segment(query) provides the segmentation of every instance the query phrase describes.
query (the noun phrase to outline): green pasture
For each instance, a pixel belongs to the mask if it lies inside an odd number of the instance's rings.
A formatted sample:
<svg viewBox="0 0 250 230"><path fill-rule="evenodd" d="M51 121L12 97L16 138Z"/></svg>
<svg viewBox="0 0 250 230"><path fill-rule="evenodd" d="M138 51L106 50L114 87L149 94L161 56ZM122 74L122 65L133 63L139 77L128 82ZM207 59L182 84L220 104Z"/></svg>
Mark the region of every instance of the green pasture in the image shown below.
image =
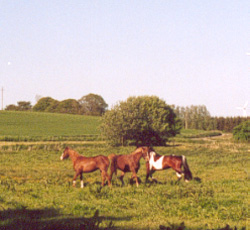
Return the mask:
<svg viewBox="0 0 250 230"><path fill-rule="evenodd" d="M79 178L76 189L72 187L72 179L74 174L70 159L63 161L58 160L65 146L60 144L53 145L49 148L35 149L20 148L19 150L1 149L0 154L0 229L146 229L166 229L170 230L199 229L246 229L248 214L248 164L249 145L235 143L229 138L212 138L205 141L194 140L190 142L177 142L167 147L155 147L156 151L161 154L168 154L185 155L194 177L190 184L183 181L177 182L177 178L173 170L157 172L153 175L158 179L159 183L145 183L145 164L142 158L141 163L141 168L138 173L142 182L138 188L134 185L129 184L130 173L125 176L125 186L121 187L121 182L114 177L112 181L113 185L111 189L107 186L101 189L101 178L99 172L84 174L85 189L80 189ZM70 146L85 156L91 156L100 154L107 155L111 153L126 154L134 150L134 147L120 147L112 148L102 144L90 145L76 144Z"/></svg>
<svg viewBox="0 0 250 230"><path fill-rule="evenodd" d="M79 178L77 188L72 188L72 179L74 174L70 159L63 161L58 160L65 146L69 145L85 156L107 155L111 153L128 154L136 147L107 147L100 139L100 133L98 127L101 119L97 117L45 113L0 111L0 229L123 229L163 229L167 230L206 229L242 230L248 228L248 164L249 144L234 143L230 134L223 135L219 132L210 131L182 130L181 134L170 140L168 147L154 147L159 154L168 154L185 155L194 177L190 184L178 180L173 170L157 172L153 176L158 179L159 183L145 183L145 161L141 159L141 168L138 173L142 182L138 188L134 185L129 185L130 173L125 176L125 186L121 187L120 181L114 176L112 182L112 189L106 186L101 188L101 177L98 171L84 175L85 189L80 189Z"/></svg>
<svg viewBox="0 0 250 230"><path fill-rule="evenodd" d="M96 140L96 136L100 135L99 127L100 123L100 117L88 116L75 115L63 114L41 113L35 112L26 112L0 111L0 140L5 141L24 141L59 140Z"/></svg>

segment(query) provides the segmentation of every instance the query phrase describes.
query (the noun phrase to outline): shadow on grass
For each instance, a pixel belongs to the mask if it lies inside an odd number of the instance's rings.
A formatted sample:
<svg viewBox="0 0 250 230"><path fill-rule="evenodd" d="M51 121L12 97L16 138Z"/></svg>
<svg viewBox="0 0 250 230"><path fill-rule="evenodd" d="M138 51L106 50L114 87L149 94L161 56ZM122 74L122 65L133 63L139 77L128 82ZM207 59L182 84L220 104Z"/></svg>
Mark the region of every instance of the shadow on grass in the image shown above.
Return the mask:
<svg viewBox="0 0 250 230"><path fill-rule="evenodd" d="M82 217L80 218L75 218L70 216L65 218L65 215L60 214L59 210L51 208L41 209L33 209L31 210L24 208L20 209L11 209L0 211L0 229L14 229L37 230L45 229L48 230L56 230L54 229L62 230L66 229L79 230L109 230L115 229L113 222L114 221L130 220L133 217L123 217L125 218L99 216L99 210L96 211L93 217L89 218ZM106 222L100 226L104 219L107 223Z"/></svg>
<svg viewBox="0 0 250 230"><path fill-rule="evenodd" d="M20 229L31 230L69 230L67 229L74 230L129 230L127 229L136 230L142 230L146 228L140 228L140 226L127 227L123 228L117 227L113 224L113 221L117 222L126 220L128 221L133 217L109 217L99 216L99 212L97 209L93 217L89 218L82 217L80 218L75 218L70 216L65 218L65 215L60 214L59 210L53 208L39 209L35 209L31 210L24 208L19 209L11 209L0 211L0 230L16 230ZM180 224L168 224L168 226L161 225L156 229L163 230L186 230L190 229L185 226L184 221ZM226 227L217 229L215 230L246 230L246 228L237 229L237 227L231 228L228 224ZM108 221L108 223L102 224L103 220Z"/></svg>
<svg viewBox="0 0 250 230"><path fill-rule="evenodd" d="M184 222L180 223L182 224L169 224L169 226L165 226L161 225L159 227L160 230L186 230L191 229L186 227ZM228 225L225 226L225 227L217 229L207 229L206 227L206 230L246 230L246 228L242 227L244 228L239 228L239 229L236 227L231 227Z"/></svg>

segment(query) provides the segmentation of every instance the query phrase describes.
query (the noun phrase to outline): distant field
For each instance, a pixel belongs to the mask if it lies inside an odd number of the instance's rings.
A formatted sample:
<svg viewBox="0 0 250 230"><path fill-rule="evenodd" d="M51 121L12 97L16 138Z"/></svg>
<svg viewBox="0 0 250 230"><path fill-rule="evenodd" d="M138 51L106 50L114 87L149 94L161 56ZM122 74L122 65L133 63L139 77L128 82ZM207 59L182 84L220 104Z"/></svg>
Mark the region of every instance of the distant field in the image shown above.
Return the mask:
<svg viewBox="0 0 250 230"><path fill-rule="evenodd" d="M54 140L53 137L57 139L68 137L73 137L90 135L99 135L100 133L98 127L100 124L100 117L75 115L63 114L41 113L35 112L20 112L0 111L0 140L20 141L25 140Z"/></svg>

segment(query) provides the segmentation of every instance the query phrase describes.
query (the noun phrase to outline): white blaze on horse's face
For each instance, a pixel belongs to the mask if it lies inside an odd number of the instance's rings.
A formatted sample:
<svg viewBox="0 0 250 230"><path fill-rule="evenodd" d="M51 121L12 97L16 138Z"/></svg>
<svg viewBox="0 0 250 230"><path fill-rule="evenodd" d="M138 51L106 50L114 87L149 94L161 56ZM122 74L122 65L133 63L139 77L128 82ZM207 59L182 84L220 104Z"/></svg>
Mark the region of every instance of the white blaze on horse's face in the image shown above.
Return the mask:
<svg viewBox="0 0 250 230"><path fill-rule="evenodd" d="M65 159L63 157L64 153L63 152L60 158L60 160L61 160Z"/></svg>
<svg viewBox="0 0 250 230"><path fill-rule="evenodd" d="M163 160L164 156L162 156L157 160L155 162L154 157L156 154L155 152L150 152L150 160L149 158L150 171L154 166L154 169L159 170L161 170L163 167Z"/></svg>

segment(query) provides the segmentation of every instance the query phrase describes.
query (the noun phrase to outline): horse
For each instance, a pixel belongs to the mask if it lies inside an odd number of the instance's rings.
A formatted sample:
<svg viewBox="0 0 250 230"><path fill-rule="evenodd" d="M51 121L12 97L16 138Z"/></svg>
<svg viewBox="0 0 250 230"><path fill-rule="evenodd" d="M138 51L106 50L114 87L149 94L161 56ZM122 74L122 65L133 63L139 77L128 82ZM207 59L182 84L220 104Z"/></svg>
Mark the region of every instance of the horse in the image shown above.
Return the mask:
<svg viewBox="0 0 250 230"><path fill-rule="evenodd" d="M107 178L108 184L110 187L111 185L111 181L109 176L107 172L110 164L108 157L101 155L96 156L92 157L86 157L79 154L79 153L68 147L66 147L60 158L62 160L66 159L69 157L71 158L73 165L73 169L75 170L75 174L73 180L73 187L75 187L76 183L76 179L79 175L80 176L81 184L81 188L85 187L84 186L82 173L88 173L93 172L99 169L101 172L102 181L102 185L103 187L106 180Z"/></svg>
<svg viewBox="0 0 250 230"><path fill-rule="evenodd" d="M188 182L193 179L192 178L192 174L187 163L186 157L184 155L180 156L171 155L169 156L164 155L160 155L156 153L152 150L148 155L148 160L146 164L146 168L147 172L146 177L146 181L148 181L148 177L150 176L153 180L155 180L152 176L152 174L156 171L162 170L166 169L171 168L176 171L176 174L179 180L181 179L183 174L184 174L184 178L186 182Z"/></svg>
<svg viewBox="0 0 250 230"><path fill-rule="evenodd" d="M145 147L140 147L135 150L135 151L131 153L126 155L121 155L111 154L107 157L109 158L111 162L110 171L110 176L111 180L112 178L114 171L117 176L117 170L118 168L121 172L121 176L118 178L121 180L122 184L123 186L124 184L123 178L126 172L132 172L132 176L130 180L130 183L132 183L134 178L135 179L137 187L139 186L138 177L137 178L137 173L140 167L140 160L142 156L146 161L149 152L151 147L147 147L143 146Z"/></svg>

